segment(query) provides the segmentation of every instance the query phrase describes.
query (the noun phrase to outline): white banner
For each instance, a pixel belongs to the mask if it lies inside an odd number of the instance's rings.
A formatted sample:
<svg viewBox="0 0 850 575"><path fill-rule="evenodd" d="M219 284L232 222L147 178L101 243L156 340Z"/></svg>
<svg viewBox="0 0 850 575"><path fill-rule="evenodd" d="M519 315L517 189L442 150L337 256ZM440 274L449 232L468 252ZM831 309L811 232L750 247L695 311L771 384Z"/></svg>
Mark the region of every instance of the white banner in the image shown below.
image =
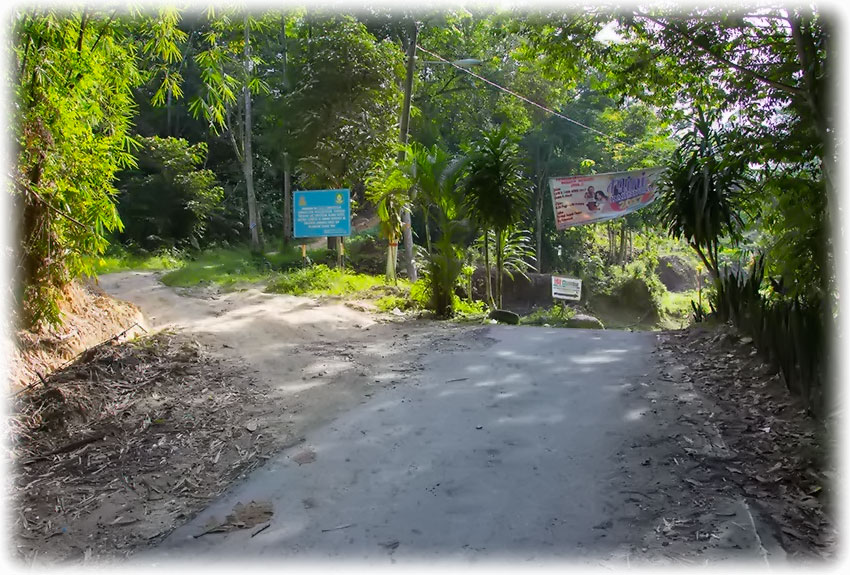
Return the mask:
<svg viewBox="0 0 850 575"><path fill-rule="evenodd" d="M560 230L574 226L598 222L620 217L637 210L651 203L656 198L656 183L664 168L653 168L633 171L583 176L556 177L549 180L555 216L556 228Z"/></svg>

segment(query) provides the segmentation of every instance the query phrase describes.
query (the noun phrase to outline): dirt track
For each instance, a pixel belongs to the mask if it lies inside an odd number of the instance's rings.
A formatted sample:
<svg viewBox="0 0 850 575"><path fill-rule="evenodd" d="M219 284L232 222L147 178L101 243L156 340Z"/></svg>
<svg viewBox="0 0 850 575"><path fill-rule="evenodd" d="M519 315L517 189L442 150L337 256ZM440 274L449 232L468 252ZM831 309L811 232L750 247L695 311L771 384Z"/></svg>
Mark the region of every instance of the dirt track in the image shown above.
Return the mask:
<svg viewBox="0 0 850 575"><path fill-rule="evenodd" d="M156 273L127 272L100 277L100 286L115 297L133 302L145 313L154 329L174 327L208 346L225 362L269 388L269 399L287 413L261 422L269 432L300 436L309 428L329 421L347 408L360 402L376 387L400 382L405 374L417 369L418 350L425 341L434 346L467 328L453 324L408 320L402 325L390 316L378 317L373 313L338 302L321 302L312 298L264 293L256 288L222 294L212 289L172 289L160 283Z"/></svg>

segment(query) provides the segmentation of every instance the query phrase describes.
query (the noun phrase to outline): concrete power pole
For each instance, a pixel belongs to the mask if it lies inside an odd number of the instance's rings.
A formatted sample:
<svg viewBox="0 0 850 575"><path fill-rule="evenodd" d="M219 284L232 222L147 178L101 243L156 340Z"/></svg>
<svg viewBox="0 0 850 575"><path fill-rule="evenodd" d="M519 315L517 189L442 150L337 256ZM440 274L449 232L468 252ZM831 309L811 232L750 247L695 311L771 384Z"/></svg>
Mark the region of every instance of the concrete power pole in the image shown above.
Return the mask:
<svg viewBox="0 0 850 575"><path fill-rule="evenodd" d="M414 71L418 28L415 22L411 22L408 38L406 72L404 91L404 98L400 122L400 141L402 145L407 144ZM417 280L417 273L413 257L413 243L410 208L405 208L402 212L402 231L405 248L405 263L408 277L412 283ZM400 163L404 160L405 155L402 150L397 158Z"/></svg>

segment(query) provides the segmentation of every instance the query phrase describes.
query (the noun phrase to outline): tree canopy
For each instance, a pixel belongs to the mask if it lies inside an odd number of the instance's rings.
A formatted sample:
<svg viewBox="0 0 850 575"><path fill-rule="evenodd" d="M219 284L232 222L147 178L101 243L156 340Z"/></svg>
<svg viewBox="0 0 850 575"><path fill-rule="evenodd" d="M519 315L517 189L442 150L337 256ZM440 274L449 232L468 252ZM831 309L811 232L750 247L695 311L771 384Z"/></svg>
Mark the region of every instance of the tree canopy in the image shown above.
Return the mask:
<svg viewBox="0 0 850 575"><path fill-rule="evenodd" d="M65 283L92 270L90 257L103 253L110 242L133 241L137 247L186 246L195 249L217 242L259 242L288 233L291 189L349 187L359 211L381 215L391 245L406 231L396 220L411 205L416 242L426 247L443 234L459 205L481 226L533 241L536 266L542 271L590 272L598 256L625 267L636 232L688 234L684 220L673 217L671 203L588 229L555 230L548 178L671 165L670 186L691 160L704 166L709 159L687 152L705 112L705 132L721 138L711 170L735 165L736 203L719 205L737 225L720 228L706 258L716 268L756 250L765 252L765 272L787 296L813 299L836 293L829 228L838 229L834 113L832 106L834 31L829 15L813 8L635 8L612 10L598 5L589 9L392 11L372 6L354 14L308 9L251 11L233 7L191 13L165 7L152 12L75 8L63 12L27 8L16 13L10 39L15 60L9 82L16 103L12 118L16 152L12 199L20 231L15 295L25 323L59 320L55 303ZM396 167L407 50L417 30L409 138L435 161L421 165L419 175L469 161L464 202L425 177L387 179ZM472 199L490 202L507 181L495 166L482 166L488 133L511 143L509 178L530 195L492 212L508 212L510 222L486 218ZM454 233L453 243L467 250L476 233ZM596 238L601 232L609 244L603 254ZM690 180L692 191L710 180ZM473 183L490 174L480 190Z"/></svg>

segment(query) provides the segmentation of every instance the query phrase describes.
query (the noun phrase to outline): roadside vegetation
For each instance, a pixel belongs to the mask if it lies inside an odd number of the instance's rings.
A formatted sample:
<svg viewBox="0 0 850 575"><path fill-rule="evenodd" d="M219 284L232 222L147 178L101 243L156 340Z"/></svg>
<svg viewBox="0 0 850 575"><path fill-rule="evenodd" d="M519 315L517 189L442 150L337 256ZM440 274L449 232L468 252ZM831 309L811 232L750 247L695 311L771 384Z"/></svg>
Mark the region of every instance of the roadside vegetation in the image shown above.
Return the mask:
<svg viewBox="0 0 850 575"><path fill-rule="evenodd" d="M610 328L651 329L680 327L690 322L729 321L747 332L793 387L815 407L829 394L821 390L838 295L829 228L837 222L833 120L825 96L831 77L830 27L817 9L776 9L755 19L729 8L653 9L622 13L487 11L325 13L311 10L246 12L236 8L190 16L176 8L116 15L104 10L19 11L12 28L15 162L12 208L20 238L12 287L14 320L20 328L44 329L61 321L59 302L68 283L81 276L132 269L161 270L164 284L185 287L213 284L228 290L261 283L271 292L339 296L370 293L382 310L425 311L438 318L479 318L498 308L517 309L527 324L562 324L543 287L549 273L582 279L584 292L573 313L596 316ZM588 175L662 167L658 201L641 210L609 221L559 230L555 224L548 179L566 175ZM361 230L345 242L345 265L336 268L339 239L310 250L307 268L292 233L292 190L349 188ZM419 47L408 76L408 51L412 42ZM488 85L468 74L471 65ZM399 108L412 95L412 110Z"/></svg>

